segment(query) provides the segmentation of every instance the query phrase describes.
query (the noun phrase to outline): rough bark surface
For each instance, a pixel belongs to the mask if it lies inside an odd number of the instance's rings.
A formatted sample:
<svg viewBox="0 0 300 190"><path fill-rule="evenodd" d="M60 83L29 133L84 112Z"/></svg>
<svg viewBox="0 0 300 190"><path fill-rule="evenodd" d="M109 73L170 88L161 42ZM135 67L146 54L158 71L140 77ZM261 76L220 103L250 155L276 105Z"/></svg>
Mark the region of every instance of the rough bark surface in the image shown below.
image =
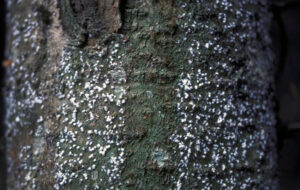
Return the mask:
<svg viewBox="0 0 300 190"><path fill-rule="evenodd" d="M7 56L14 62L7 71L6 106L8 178L7 182L9 189L190 189L277 189L275 124L273 96L273 59L268 31L271 18L264 0L139 0L115 1L31 0L8 0L9 35Z"/></svg>

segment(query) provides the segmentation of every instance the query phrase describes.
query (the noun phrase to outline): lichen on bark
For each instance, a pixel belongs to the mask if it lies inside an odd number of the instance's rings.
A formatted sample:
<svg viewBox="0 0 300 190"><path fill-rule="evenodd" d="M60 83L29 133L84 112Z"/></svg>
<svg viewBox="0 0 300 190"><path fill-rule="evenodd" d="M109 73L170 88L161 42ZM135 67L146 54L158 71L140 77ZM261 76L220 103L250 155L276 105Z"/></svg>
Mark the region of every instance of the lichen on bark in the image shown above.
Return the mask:
<svg viewBox="0 0 300 190"><path fill-rule="evenodd" d="M273 55L271 51L268 30L271 18L264 0L217 0L213 1L203 0L186 1L182 0L73 1L69 0L57 1L9 1L10 35L8 57L14 61L8 71L6 92L8 113L6 118L7 130L9 174L8 181L9 189L199 189L277 189L275 135L273 106L273 74L272 67Z"/></svg>

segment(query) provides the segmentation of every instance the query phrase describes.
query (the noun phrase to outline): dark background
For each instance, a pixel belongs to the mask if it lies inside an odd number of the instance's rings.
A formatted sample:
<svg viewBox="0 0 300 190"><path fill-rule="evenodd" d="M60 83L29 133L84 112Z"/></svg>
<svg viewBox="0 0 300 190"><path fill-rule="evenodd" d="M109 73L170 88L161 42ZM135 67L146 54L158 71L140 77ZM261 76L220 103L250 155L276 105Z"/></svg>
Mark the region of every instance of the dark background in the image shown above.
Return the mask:
<svg viewBox="0 0 300 190"><path fill-rule="evenodd" d="M282 190L300 190L300 0L272 0L273 6L274 21L272 30L274 47L274 51L276 54L277 71L276 78L276 93L278 117L279 149L279 165L280 185Z"/></svg>
<svg viewBox="0 0 300 190"><path fill-rule="evenodd" d="M277 72L276 73L276 91L278 119L278 129L279 143L278 147L279 153L279 169L280 185L282 190L300 190L300 0L269 0L272 4L270 9L274 14L274 19L273 23L272 34L274 45L274 51L276 55ZM4 105L3 96L1 92L0 97L0 190L5 190L5 178L6 174L5 159L4 124ZM5 4L4 0L0 0L0 61L4 60L5 42ZM2 88L4 84L5 69L0 64L0 88Z"/></svg>
<svg viewBox="0 0 300 190"><path fill-rule="evenodd" d="M0 190L5 190L6 188L5 184L6 174L5 153L4 130L4 119L5 111L4 113L5 107L3 97L3 95L0 89ZM5 70L2 66L2 60L4 59L5 43L5 28L6 30L5 21L5 0L0 0L0 88L1 90L4 85L4 78Z"/></svg>

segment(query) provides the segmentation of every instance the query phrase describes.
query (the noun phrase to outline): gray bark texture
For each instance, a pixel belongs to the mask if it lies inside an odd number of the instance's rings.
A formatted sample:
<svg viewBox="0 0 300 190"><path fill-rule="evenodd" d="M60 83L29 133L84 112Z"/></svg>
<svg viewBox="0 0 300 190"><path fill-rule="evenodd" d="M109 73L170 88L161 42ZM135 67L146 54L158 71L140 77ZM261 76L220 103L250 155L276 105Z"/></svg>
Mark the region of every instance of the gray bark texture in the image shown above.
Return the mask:
<svg viewBox="0 0 300 190"><path fill-rule="evenodd" d="M7 58L13 62L7 69L5 94L6 100L6 129L8 173L7 186L11 190L26 189L106 189L178 190L257 189L278 189L275 120L273 96L273 54L270 48L271 41L269 35L271 16L268 12L268 4L262 0L76 0L8 0L8 23Z"/></svg>

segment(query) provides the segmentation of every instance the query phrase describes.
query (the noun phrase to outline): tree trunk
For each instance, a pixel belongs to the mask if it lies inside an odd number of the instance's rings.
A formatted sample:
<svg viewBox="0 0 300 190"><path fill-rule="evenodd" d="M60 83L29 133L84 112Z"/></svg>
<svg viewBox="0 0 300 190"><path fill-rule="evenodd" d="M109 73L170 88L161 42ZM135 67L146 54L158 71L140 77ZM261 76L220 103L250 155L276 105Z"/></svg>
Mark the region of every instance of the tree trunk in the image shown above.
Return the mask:
<svg viewBox="0 0 300 190"><path fill-rule="evenodd" d="M6 126L8 174L7 184L9 189L181 189L277 189L275 121L273 95L273 55L270 49L270 38L268 32L271 18L264 0L119 0L8 0L8 43L7 57L13 64L7 69L6 88Z"/></svg>

